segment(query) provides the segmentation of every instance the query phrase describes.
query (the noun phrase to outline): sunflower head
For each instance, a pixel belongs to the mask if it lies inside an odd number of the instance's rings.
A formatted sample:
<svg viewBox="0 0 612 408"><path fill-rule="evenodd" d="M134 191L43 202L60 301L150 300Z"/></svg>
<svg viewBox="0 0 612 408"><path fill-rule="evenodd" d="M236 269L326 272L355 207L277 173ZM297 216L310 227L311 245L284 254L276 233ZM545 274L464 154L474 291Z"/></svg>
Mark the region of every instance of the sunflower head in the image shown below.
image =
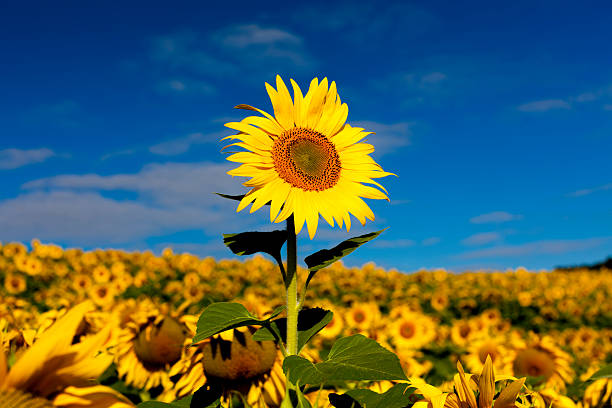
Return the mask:
<svg viewBox="0 0 612 408"><path fill-rule="evenodd" d="M158 367L162 368L169 364L173 364L180 359L184 342L186 335L184 328L172 318L167 316L157 324L149 324L140 332L135 340L134 349L136 355L143 365L153 368Z"/></svg>
<svg viewBox="0 0 612 408"><path fill-rule="evenodd" d="M335 223L350 230L350 213L364 225L367 219L374 220L374 214L361 198L387 199L386 190L373 179L393 174L386 172L368 155L374 151L373 145L359 142L370 133L346 124L348 108L338 95L335 82L329 84L326 77L319 83L317 78L313 79L307 93L303 95L298 85L292 80L293 100L282 78L276 77L276 89L266 83L266 87L274 109L274 116L248 105L238 105L237 108L255 111L264 116L249 116L240 122L231 122L224 125L240 133L225 138L239 141L228 145L246 149L228 156L228 161L239 162L241 166L228 172L232 176L251 177L244 185L252 188L240 202L237 212L252 204L251 213L270 202L270 221L281 222L293 215L295 219L295 233L299 233L306 222L311 240L315 235L320 214L333 228ZM361 183L375 185L378 189Z"/></svg>
<svg viewBox="0 0 612 408"><path fill-rule="evenodd" d="M240 380L248 380L269 372L272 368L277 358L277 350L274 341L257 341L252 338L255 328L249 326L243 330L235 329L230 332L212 338L201 345L203 353L203 359L206 375L214 378L233 381Z"/></svg>

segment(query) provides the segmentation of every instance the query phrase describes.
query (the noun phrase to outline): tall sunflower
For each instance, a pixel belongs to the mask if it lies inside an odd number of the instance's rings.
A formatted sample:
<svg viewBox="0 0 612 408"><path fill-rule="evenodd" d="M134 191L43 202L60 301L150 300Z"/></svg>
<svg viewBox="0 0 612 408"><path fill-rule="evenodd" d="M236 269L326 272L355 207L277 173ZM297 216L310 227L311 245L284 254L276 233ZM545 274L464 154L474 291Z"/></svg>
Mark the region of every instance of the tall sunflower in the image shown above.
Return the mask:
<svg viewBox="0 0 612 408"><path fill-rule="evenodd" d="M236 211L240 211L252 203L251 213L270 202L270 218L272 222L282 222L294 214L296 235L306 222L311 240L317 231L319 214L333 227L335 221L341 229L343 225L350 231L352 213L364 226L367 219L374 220L374 214L362 198L388 199L385 188L373 179L393 175L385 171L368 155L375 150L372 145L360 141L371 133L345 123L348 115L348 107L338 97L335 81L329 84L326 77L319 83L317 77L312 80L307 94L303 95L298 85L292 79L293 101L283 80L276 76L276 90L266 82L266 88L273 106L274 117L266 112L248 105L238 105L237 108L259 112L263 116L250 116L239 122L226 122L225 126L240 133L225 138L239 141L228 146L236 146L247 150L233 153L226 159L242 164L227 173L233 176L251 177L243 184L251 189L240 202ZM376 185L377 189L361 183Z"/></svg>

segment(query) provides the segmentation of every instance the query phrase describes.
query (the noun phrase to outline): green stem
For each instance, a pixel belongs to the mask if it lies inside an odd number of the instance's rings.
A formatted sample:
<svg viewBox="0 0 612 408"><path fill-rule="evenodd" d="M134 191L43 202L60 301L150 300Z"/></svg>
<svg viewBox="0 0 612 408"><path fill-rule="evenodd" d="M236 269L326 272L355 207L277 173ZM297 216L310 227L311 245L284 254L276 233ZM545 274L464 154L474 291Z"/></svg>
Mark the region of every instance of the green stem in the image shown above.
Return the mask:
<svg viewBox="0 0 612 408"><path fill-rule="evenodd" d="M288 355L298 355L297 333L298 313L297 274L297 238L295 232L294 219L292 214L287 220L287 272L287 288L286 292L287 302L287 326L286 345Z"/></svg>

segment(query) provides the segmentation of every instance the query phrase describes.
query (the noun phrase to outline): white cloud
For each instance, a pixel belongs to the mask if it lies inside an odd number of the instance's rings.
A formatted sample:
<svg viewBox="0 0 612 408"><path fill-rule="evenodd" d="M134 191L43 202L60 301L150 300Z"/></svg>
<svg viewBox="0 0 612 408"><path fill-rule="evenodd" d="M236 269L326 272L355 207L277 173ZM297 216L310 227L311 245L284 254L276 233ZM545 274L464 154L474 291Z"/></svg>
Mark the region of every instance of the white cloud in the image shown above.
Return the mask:
<svg viewBox="0 0 612 408"><path fill-rule="evenodd" d="M589 238L587 239L565 240L546 240L514 245L503 245L491 248L477 250L471 251L458 255L458 258L465 259L476 259L480 258L505 257L521 256L537 254L558 254L579 251L597 247L609 241L609 238Z"/></svg>
<svg viewBox="0 0 612 408"><path fill-rule="evenodd" d="M44 148L25 150L13 148L0 150L0 170L14 169L31 164L44 162L46 160L56 155L51 149Z"/></svg>
<svg viewBox="0 0 612 408"><path fill-rule="evenodd" d="M486 232L484 233L480 233L474 234L462 240L461 243L468 246L481 245L488 244L494 242L498 242L502 240L502 235L497 232Z"/></svg>
<svg viewBox="0 0 612 408"><path fill-rule="evenodd" d="M565 109L571 109L571 105L567 101L560 99L550 99L546 100L542 100L526 103L521 105L517 107L518 110L524 112L543 112L552 110Z"/></svg>
<svg viewBox="0 0 612 408"><path fill-rule="evenodd" d="M413 133L411 128L416 124L413 122L400 122L392 124L388 124L372 121L358 121L351 124L352 126L361 127L368 131L372 131L377 134L366 137L375 147L375 154L378 156L395 152L401 148L410 145Z"/></svg>
<svg viewBox="0 0 612 408"><path fill-rule="evenodd" d="M496 211L490 213L479 215L470 219L470 222L475 224L494 223L501 223L515 220L519 220L523 218L523 215L512 214L502 211Z"/></svg>
<svg viewBox="0 0 612 408"><path fill-rule="evenodd" d="M587 195L591 194L595 192L602 191L612 190L612 183L608 183L603 185L587 189L583 189L575 191L571 193L567 194L567 196L574 197L578 197Z"/></svg>
<svg viewBox="0 0 612 408"><path fill-rule="evenodd" d="M437 244L441 242L441 239L438 237L431 237L426 239L425 239L420 243L424 246L432 246Z"/></svg>
<svg viewBox="0 0 612 408"><path fill-rule="evenodd" d="M103 176L95 174L77 175L63 175L31 181L22 186L24 193L15 198L0 201L0 240L29 240L35 237L51 241L59 241L79 245L103 245L128 243L154 236L158 236L188 230L202 230L209 235L225 231L242 230L266 220L265 208L257 214L235 213L237 203L217 196L213 192L235 193L227 185L237 186L225 172L230 168L230 164L206 163L166 163L147 165L138 173ZM130 199L112 197L118 192L128 192Z"/></svg>

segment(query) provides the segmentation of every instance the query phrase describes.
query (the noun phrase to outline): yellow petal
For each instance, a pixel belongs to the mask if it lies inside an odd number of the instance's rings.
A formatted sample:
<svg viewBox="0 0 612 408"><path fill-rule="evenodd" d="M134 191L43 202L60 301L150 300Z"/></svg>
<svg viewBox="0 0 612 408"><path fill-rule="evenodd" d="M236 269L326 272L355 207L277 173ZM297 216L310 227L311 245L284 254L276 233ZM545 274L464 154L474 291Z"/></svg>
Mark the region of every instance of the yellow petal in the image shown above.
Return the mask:
<svg viewBox="0 0 612 408"><path fill-rule="evenodd" d="M6 384L11 387L29 391L34 391L39 395L44 396L56 391L57 378L53 378L56 370L72 363L72 359L64 355L69 349L75 333L85 314L93 309L93 303L88 300L74 307L58 320L29 348L23 354L11 368L6 379Z"/></svg>
<svg viewBox="0 0 612 408"><path fill-rule="evenodd" d="M315 236L318 224L319 213L317 207L317 201L314 192L309 191L304 193L304 201L306 212L306 221L308 229L310 239L312 240Z"/></svg>
<svg viewBox="0 0 612 408"><path fill-rule="evenodd" d="M272 201L270 211L270 221L273 222L279 213L281 207L286 200L290 190L291 190L291 185L283 181L279 186L273 193Z"/></svg>
<svg viewBox="0 0 612 408"><path fill-rule="evenodd" d="M314 91L311 96L309 103L307 117L307 127L312 129L316 129L321 117L324 102L327 94L328 86L327 78L324 78L319 85Z"/></svg>
<svg viewBox="0 0 612 408"><path fill-rule="evenodd" d="M262 149L269 149L273 145L273 141L271 137L265 132L259 128L248 124L244 122L227 122L224 126L229 128L235 130L239 131L251 136L251 138L243 138L243 140L250 143L255 145ZM243 137L240 134L235 136L239 138Z"/></svg>
<svg viewBox="0 0 612 408"><path fill-rule="evenodd" d="M510 384L505 388L501 391L493 406L495 408L514 408L516 399L525 382L525 378L523 378Z"/></svg>
<svg viewBox="0 0 612 408"><path fill-rule="evenodd" d="M302 228L306 220L307 213L306 212L306 201L304 197L304 191L300 189L295 189L294 196L295 194L294 203L294 212L295 232L297 236Z"/></svg>
<svg viewBox="0 0 612 408"><path fill-rule="evenodd" d="M455 386L460 400L468 403L471 408L478 408L477 404L476 399L473 392L469 386L468 381L466 378L463 368L460 362L458 360L457 364L457 368L459 373L459 381L455 381Z"/></svg>
<svg viewBox="0 0 612 408"><path fill-rule="evenodd" d="M265 117L255 116L251 116L244 118L241 122L258 127L267 133L276 136L280 135L283 131L282 127L275 120L271 120Z"/></svg>
<svg viewBox="0 0 612 408"><path fill-rule="evenodd" d="M290 79L293 88L294 96L294 122L297 127L304 127L306 124L305 120L306 116L303 109L304 102L304 98L302 94L301 90L296 82L292 79Z"/></svg>
<svg viewBox="0 0 612 408"><path fill-rule="evenodd" d="M491 408L493 403L493 399L495 392L495 387L494 374L492 362L490 355L487 355L487 357L481 373L479 377L478 385L479 391L479 408Z"/></svg>
<svg viewBox="0 0 612 408"><path fill-rule="evenodd" d="M296 196L297 188L291 187L289 191L284 205L280 213L274 222L276 223L284 221L293 214L294 210L294 204Z"/></svg>

